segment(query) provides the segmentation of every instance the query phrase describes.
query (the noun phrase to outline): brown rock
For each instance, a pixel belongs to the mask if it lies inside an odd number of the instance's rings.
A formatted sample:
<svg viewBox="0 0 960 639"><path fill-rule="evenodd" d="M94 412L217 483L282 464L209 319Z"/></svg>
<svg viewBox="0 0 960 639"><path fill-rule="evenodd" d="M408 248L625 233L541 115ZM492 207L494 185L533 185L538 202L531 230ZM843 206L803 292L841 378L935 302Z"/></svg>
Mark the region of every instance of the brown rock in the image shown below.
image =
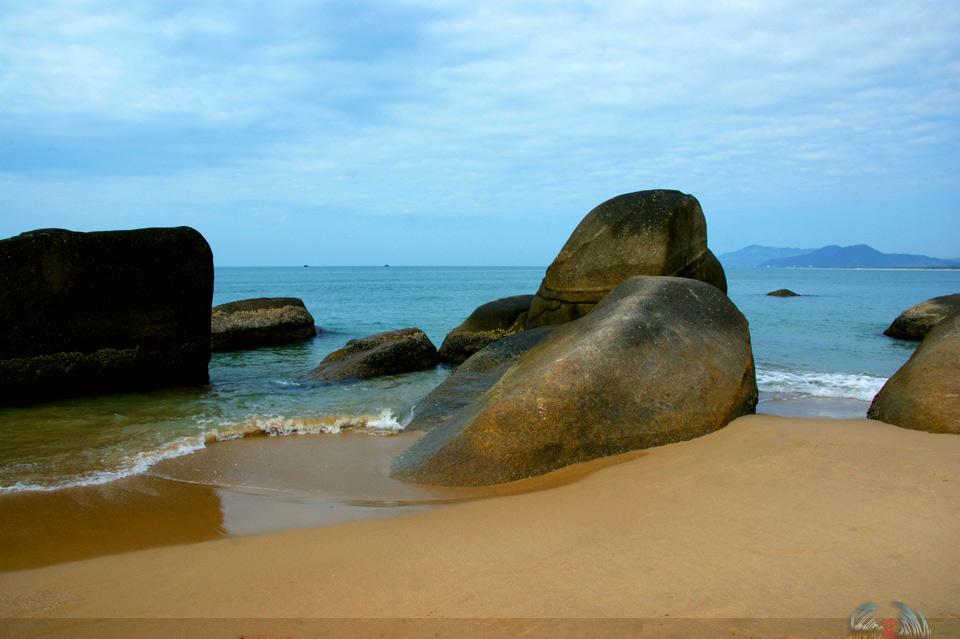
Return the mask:
<svg viewBox="0 0 960 639"><path fill-rule="evenodd" d="M960 294L953 294L934 298L913 306L900 314L884 332L884 335L906 340L922 340L935 325L947 316L960 311Z"/></svg>
<svg viewBox="0 0 960 639"><path fill-rule="evenodd" d="M767 296L784 297L796 297L800 295L788 289L780 289L773 291L766 294Z"/></svg>
<svg viewBox="0 0 960 639"><path fill-rule="evenodd" d="M960 313L956 313L939 322L923 339L911 358L888 380L874 399L867 413L868 418L907 428L937 433L960 434Z"/></svg>
<svg viewBox="0 0 960 639"><path fill-rule="evenodd" d="M518 295L500 299L481 305L461 324L448 333L439 350L440 361L454 363L461 363L475 353L499 339L523 329L526 314L534 297L533 295Z"/></svg>
<svg viewBox="0 0 960 639"><path fill-rule="evenodd" d="M714 431L756 407L757 391L748 327L745 318L718 288L698 281L671 277L634 277L617 286L589 315L559 327L523 355L485 394L436 427L394 461L391 476L409 482L455 486L494 484L542 474L566 465L632 450L693 438Z"/></svg>
<svg viewBox="0 0 960 639"><path fill-rule="evenodd" d="M363 338L350 340L345 347L330 354L324 358L319 366L303 377L300 381L329 381L348 378L363 378L416 371L436 366L439 361L436 348L427 336L420 329L406 328L384 332Z"/></svg>
<svg viewBox="0 0 960 639"><path fill-rule="evenodd" d="M213 307L211 317L211 344L214 351L237 350L282 344L315 337L317 333L314 319L300 298L257 298L228 303Z"/></svg>
<svg viewBox="0 0 960 639"><path fill-rule="evenodd" d="M549 334L557 326L546 326L509 335L491 343L464 361L447 379L414 406L414 417L406 427L405 431L428 430L442 423L461 409L472 402L494 385L516 360Z"/></svg>
<svg viewBox="0 0 960 639"><path fill-rule="evenodd" d="M726 292L726 282L723 267L707 247L706 222L699 203L693 196L670 190L653 190L620 195L597 206L582 220L549 268L528 314L526 328L568 322L584 315L620 282L637 275L658 275L684 277L707 282Z"/></svg>

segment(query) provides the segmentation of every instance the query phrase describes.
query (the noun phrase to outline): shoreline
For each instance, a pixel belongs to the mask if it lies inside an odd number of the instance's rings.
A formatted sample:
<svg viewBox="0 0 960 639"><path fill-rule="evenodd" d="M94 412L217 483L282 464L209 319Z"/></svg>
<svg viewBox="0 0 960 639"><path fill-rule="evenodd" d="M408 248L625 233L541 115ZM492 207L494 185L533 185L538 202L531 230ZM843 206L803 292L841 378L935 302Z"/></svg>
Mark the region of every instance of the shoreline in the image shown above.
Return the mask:
<svg viewBox="0 0 960 639"><path fill-rule="evenodd" d="M955 479L960 473L960 439L864 420L800 419L756 414L744 417L708 436L612 458L604 468L590 468L591 463L557 471L573 481L557 482L556 472L542 478L544 490L501 495L404 516L157 548L0 574L0 615L7 617L55 617L64 625L73 617L190 618L336 617L341 618L571 618L847 618L864 602L904 601L929 619L960 618L960 578L954 569L960 511ZM237 619L231 631L245 626Z"/></svg>
<svg viewBox="0 0 960 639"><path fill-rule="evenodd" d="M390 461L423 433L374 433L360 429L331 434L288 434L280 437L254 436L212 442L183 455L162 459L144 471L105 482L70 486L47 490L24 490L0 494L0 520L13 524L0 528L0 573L156 547L322 526L422 512L457 503L510 493L549 489L562 480L551 475L497 487L466 489L414 486L387 478ZM760 402L757 414L804 418L857 419L864 416L870 403L852 399L807 397ZM565 481L615 462L619 458L603 458L561 473Z"/></svg>
<svg viewBox="0 0 960 639"><path fill-rule="evenodd" d="M0 528L0 574L147 549L324 527L431 511L455 504L513 494L547 490L574 481L598 469L641 454L643 450L605 458L511 484L474 488L451 488L410 485L387 477L391 459L418 439L423 433L370 434L346 431L335 435L315 434L244 438L213 443L188 455L159 461L148 471L102 484L68 487L50 491L26 491L0 495L0 518L6 525Z"/></svg>

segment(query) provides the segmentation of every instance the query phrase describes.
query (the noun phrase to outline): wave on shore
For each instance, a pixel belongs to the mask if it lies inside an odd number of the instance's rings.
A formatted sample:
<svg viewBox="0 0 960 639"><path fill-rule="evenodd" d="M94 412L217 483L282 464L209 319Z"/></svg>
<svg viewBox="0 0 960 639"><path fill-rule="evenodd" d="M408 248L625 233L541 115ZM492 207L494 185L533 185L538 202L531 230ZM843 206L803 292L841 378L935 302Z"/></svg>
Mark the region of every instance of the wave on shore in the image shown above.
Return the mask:
<svg viewBox="0 0 960 639"><path fill-rule="evenodd" d="M214 419L197 423L193 433L144 446L143 440L139 441L140 450L123 449L123 443L90 452L100 459L87 458L86 464L96 466L98 470L67 469L56 461L42 469L27 463L8 467L7 482L19 474L19 480L0 486L0 494L28 491L48 491L71 487L105 484L122 478L144 473L160 461L187 455L213 444L248 437L320 434L336 434L349 430L382 435L402 431L405 425L391 410L382 410L379 414L333 415L310 417L293 417L274 415L249 416L243 419ZM773 370L760 366L756 372L761 401L802 399L807 397L849 399L870 402L885 382L887 378L865 373L859 374Z"/></svg>
<svg viewBox="0 0 960 639"><path fill-rule="evenodd" d="M338 434L346 430L355 430L375 435L392 434L403 430L404 426L388 408L375 415L345 415L314 417L292 417L272 416L252 417L240 422L225 422L197 435L182 437L147 451L142 451L123 456L112 465L113 469L93 471L65 477L54 477L22 480L7 486L0 485L0 494L30 491L50 491L73 487L105 484L122 478L144 473L160 461L187 455L204 448L208 445L247 437L322 434Z"/></svg>
<svg viewBox="0 0 960 639"><path fill-rule="evenodd" d="M812 372L797 373L757 368L757 382L762 401L773 399L796 399L806 397L822 397L857 400L871 402L888 378L867 374L855 374Z"/></svg>

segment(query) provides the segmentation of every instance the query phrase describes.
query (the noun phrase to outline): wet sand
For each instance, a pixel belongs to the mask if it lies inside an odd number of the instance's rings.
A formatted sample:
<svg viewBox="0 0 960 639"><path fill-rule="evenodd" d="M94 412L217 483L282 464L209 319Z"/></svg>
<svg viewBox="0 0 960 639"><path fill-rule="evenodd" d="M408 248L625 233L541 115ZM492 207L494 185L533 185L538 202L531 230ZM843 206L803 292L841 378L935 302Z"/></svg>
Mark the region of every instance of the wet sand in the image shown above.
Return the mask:
<svg viewBox="0 0 960 639"><path fill-rule="evenodd" d="M100 485L45 492L37 491L0 495L0 572L31 568L156 547L413 514L473 500L552 488L578 479L593 470L624 461L632 455L600 460L539 478L488 488L445 488L405 484L387 477L390 460L422 434L378 435L346 431L335 435L258 436L216 443L189 455L159 462L148 473Z"/></svg>
<svg viewBox="0 0 960 639"><path fill-rule="evenodd" d="M956 571L960 535L960 438L912 431L868 420L795 419L760 414L739 419L720 431L701 438L559 471L536 482L537 490L460 503L411 515L144 550L0 575L0 616L24 618L6 623L11 636L359 636L750 636L848 636L851 612L864 603L904 602L926 615L938 637L960 632L960 576ZM291 437L258 442L269 449ZM89 618L126 618L93 623ZM227 460L213 464L225 473ZM411 501L398 492L398 504Z"/></svg>

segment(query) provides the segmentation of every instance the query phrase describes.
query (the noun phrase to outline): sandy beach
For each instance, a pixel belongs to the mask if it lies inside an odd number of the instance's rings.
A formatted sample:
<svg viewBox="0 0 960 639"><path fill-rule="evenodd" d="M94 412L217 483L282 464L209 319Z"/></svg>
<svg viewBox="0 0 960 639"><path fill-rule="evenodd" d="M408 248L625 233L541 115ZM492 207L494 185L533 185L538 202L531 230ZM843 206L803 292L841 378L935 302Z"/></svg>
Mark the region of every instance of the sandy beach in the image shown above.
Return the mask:
<svg viewBox="0 0 960 639"><path fill-rule="evenodd" d="M109 636L190 634L197 636L425 636L453 633L463 636L654 636L661 634L716 636L847 636L851 613L863 603L904 602L925 615L938 638L960 631L960 577L956 572L960 511L956 480L960 475L960 438L903 429L867 420L800 419L756 414L742 418L709 436L561 470L513 492L395 517L155 548L0 574L0 613L11 636ZM263 445L287 444L294 438L264 439Z"/></svg>

